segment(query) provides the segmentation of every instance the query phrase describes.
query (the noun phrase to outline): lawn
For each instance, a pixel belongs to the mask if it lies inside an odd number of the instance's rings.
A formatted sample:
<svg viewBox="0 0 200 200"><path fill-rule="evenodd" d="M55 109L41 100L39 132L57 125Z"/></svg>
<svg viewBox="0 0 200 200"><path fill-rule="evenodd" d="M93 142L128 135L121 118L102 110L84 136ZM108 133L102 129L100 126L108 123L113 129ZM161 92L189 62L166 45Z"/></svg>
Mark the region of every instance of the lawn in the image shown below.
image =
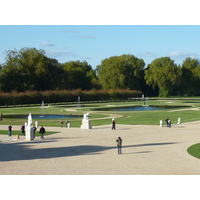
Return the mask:
<svg viewBox="0 0 200 200"><path fill-rule="evenodd" d="M33 115L39 114L40 115L54 114L65 115L78 115L82 116L86 113L90 113L90 118L92 126L103 125L111 124L111 118L107 118L110 116L116 119L116 124L139 125L159 125L159 121L162 120L164 124L167 117L171 118L172 124L178 123L177 122L180 117L182 122L188 122L193 121L200 120L200 111L199 113L200 103L196 100L170 100L164 99L166 100L149 100L148 102L139 100L138 101L122 102L91 103L85 104L84 107L79 107L75 104L48 106L43 107L39 106L31 107L23 107L1 108L0 113L3 113L3 121L0 121L0 125L6 125L10 124L15 125L20 125L23 123L27 122L27 119L11 118L5 117L9 115L23 114L28 116L29 112ZM110 107L139 106L154 106L152 105L163 106L191 106L184 108L170 108L165 110L143 111L106 111L101 109ZM39 125L48 126L59 127L61 119L38 119ZM63 119L64 120L69 120L72 127L80 127L81 123L82 117L77 118ZM33 124L34 122L37 120L33 120Z"/></svg>
<svg viewBox="0 0 200 200"><path fill-rule="evenodd" d="M193 156L200 159L200 143L196 144L195 144L189 147L187 150L188 153Z"/></svg>

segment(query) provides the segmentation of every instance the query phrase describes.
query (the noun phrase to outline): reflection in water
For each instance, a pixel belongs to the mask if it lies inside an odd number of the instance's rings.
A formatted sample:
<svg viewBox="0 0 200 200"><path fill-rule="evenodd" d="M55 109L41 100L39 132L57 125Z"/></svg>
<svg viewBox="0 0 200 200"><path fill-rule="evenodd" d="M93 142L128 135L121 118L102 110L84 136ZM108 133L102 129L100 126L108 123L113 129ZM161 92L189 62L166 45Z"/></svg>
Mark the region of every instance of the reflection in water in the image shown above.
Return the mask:
<svg viewBox="0 0 200 200"><path fill-rule="evenodd" d="M134 106L132 107L115 107L102 109L102 110L107 111L144 111L157 110L161 110L168 109L177 108L175 109L179 108L183 108L187 106Z"/></svg>

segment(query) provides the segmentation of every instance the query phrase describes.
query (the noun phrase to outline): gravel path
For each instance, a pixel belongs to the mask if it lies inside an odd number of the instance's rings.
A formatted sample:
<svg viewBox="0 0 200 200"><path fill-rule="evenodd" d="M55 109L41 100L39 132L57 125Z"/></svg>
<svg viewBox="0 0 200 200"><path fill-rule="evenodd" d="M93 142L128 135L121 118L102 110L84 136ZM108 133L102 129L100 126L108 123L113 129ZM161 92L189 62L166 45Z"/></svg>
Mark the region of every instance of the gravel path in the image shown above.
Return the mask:
<svg viewBox="0 0 200 200"><path fill-rule="evenodd" d="M174 125L170 128L164 127L145 125L116 125L117 130L111 130L111 126L99 126L89 130L77 128L64 128L46 127L46 130L58 131L59 133L47 136L42 140L37 136L34 141L26 141L24 137L20 136L20 140L16 140L16 136L12 136L9 140L7 135L0 135L0 140L4 142L0 144L0 174L3 175L90 175L180 175L200 175L200 160L191 156L187 152L187 148L195 143L199 143L200 139L199 131L200 129L200 121L187 123L178 125ZM123 140L122 155L117 155L116 140L119 135ZM13 130L19 130L20 126L13 126ZM0 129L7 129L7 126L1 126Z"/></svg>

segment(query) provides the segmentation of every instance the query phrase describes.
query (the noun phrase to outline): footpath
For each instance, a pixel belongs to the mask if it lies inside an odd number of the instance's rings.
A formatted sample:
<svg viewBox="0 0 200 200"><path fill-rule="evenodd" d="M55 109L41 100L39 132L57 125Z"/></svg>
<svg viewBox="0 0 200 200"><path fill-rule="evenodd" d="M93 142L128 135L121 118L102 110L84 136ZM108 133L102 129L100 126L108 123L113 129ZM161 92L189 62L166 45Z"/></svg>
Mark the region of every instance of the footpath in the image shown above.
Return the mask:
<svg viewBox="0 0 200 200"><path fill-rule="evenodd" d="M200 163L199 159L193 157L187 153L187 148L194 144L199 143L199 139L200 121L185 123L178 125L174 125L170 128L150 125L120 125L116 124L116 130L111 130L111 125L97 126L90 129L50 127L45 127L47 131L58 131L58 133L44 136L44 141L37 137L31 141L26 141L24 136L20 136L18 140L14 135L10 138L6 135L0 135L0 150L0 174L3 175L190 175L200 175ZM120 136L122 139L122 155L117 155L116 139ZM0 130L7 130L7 126L0 126ZM13 130L20 130L20 126L13 126Z"/></svg>

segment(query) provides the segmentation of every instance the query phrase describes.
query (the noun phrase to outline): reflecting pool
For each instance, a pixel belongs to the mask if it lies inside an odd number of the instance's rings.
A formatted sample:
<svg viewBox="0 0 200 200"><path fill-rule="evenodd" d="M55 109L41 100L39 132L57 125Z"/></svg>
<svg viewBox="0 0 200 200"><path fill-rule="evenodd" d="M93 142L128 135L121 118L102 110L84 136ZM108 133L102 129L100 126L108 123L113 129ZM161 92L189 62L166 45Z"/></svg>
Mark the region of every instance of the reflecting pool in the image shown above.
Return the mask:
<svg viewBox="0 0 200 200"><path fill-rule="evenodd" d="M84 116L82 115L36 115L32 114L32 119L64 119L75 118L79 118ZM14 118L23 119L27 119L28 115L5 115L4 118Z"/></svg>
<svg viewBox="0 0 200 200"><path fill-rule="evenodd" d="M172 109L176 108L174 109L180 108L189 107L191 106L134 106L130 107L114 107L104 108L100 110L107 111L144 111L161 110L168 109Z"/></svg>

